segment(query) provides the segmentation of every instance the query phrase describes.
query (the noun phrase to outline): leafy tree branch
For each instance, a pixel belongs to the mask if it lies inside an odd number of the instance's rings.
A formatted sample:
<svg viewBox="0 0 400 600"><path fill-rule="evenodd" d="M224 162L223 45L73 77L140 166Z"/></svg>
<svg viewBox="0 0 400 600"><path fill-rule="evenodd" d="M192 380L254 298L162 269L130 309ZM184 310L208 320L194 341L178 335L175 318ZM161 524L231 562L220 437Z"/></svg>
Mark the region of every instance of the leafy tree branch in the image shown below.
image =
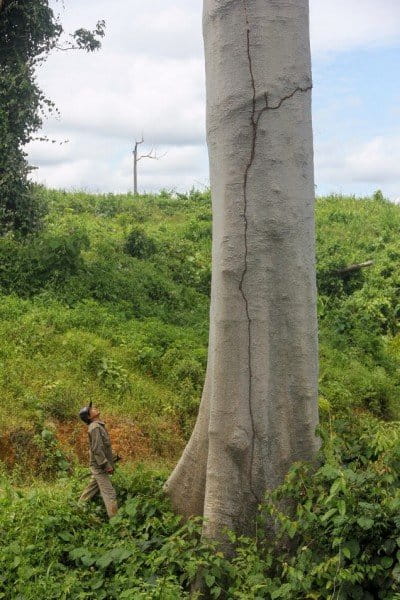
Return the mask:
<svg viewBox="0 0 400 600"><path fill-rule="evenodd" d="M28 164L24 147L41 127L44 116L57 110L54 104L44 93L36 83L36 67L46 60L50 52L56 49L80 49L91 53L101 47L101 38L104 37L105 22L100 20L92 31L81 28L70 35L73 41L59 42L65 30L49 5L48 0L0 0L0 235L13 231L24 235L40 230L45 209L35 196L33 184L29 182L28 176L33 167Z"/></svg>

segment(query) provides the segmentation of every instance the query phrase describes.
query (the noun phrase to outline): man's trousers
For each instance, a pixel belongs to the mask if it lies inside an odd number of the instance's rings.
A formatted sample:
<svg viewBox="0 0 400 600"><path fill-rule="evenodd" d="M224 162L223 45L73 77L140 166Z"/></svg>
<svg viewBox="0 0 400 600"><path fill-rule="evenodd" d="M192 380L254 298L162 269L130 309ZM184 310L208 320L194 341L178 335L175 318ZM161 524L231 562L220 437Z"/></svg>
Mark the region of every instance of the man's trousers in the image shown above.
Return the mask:
<svg viewBox="0 0 400 600"><path fill-rule="evenodd" d="M99 491L101 495L109 517L110 518L116 514L118 509L116 498L116 493L111 483L109 475L103 470L92 466L91 469L92 476L88 485L83 492L80 498L80 501L90 501Z"/></svg>

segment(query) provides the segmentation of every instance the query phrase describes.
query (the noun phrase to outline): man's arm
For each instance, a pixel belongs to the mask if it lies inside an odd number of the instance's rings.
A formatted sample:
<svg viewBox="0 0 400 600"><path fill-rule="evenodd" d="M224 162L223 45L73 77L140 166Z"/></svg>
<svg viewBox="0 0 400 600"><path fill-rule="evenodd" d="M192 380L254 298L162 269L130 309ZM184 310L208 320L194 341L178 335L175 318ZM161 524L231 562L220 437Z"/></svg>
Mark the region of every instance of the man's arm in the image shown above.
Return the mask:
<svg viewBox="0 0 400 600"><path fill-rule="evenodd" d="M99 427L95 427L90 433L91 447L94 459L99 467L104 469L107 471L112 472L113 468L108 461L105 455L103 441Z"/></svg>

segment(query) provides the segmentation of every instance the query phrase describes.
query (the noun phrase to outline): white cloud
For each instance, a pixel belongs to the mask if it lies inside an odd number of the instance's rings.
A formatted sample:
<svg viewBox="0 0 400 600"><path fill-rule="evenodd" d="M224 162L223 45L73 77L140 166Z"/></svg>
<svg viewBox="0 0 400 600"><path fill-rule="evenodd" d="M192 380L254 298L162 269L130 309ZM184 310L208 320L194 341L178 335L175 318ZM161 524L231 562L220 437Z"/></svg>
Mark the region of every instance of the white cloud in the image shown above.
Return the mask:
<svg viewBox="0 0 400 600"><path fill-rule="evenodd" d="M381 182L397 182L399 178L400 150L400 137L385 137L381 136L373 139L364 144L359 148L351 153L346 158L346 165L354 181Z"/></svg>
<svg viewBox="0 0 400 600"><path fill-rule="evenodd" d="M105 18L107 25L102 51L92 55L66 52L53 53L39 74L39 83L60 109L60 121L53 118L45 122L45 133L59 140L70 139L67 145L30 143L29 150L31 161L40 167L33 177L54 186L87 188L122 191L131 187L130 165L132 144L143 132L148 148L154 145L161 151L168 148L168 155L161 161L148 161L141 164L141 188L150 190L162 187L188 188L197 181L206 182L208 178L208 167L205 143L205 90L201 22L202 0L113 0L69 0L64 11L61 1L51 0L68 32L81 26L92 28L98 19ZM400 0L311 0L311 33L314 58L361 47L400 43ZM349 181L350 173L361 181L370 181L372 176L364 164L370 164L369 158L375 151L375 163L383 166L384 147L365 148L364 154L354 156L349 149L345 165L340 154L330 153L330 165L323 167L317 177L336 177L336 183ZM393 181L393 170L386 167L386 179ZM336 96L345 93L339 89Z"/></svg>
<svg viewBox="0 0 400 600"><path fill-rule="evenodd" d="M398 198L400 194L399 168L400 160L400 135L392 136L379 136L364 142L348 144L338 140L320 144L316 149L316 180L318 184L326 187L330 185L334 189L341 184L343 190L353 190L357 184L364 184L371 190L381 188L393 199Z"/></svg>
<svg viewBox="0 0 400 600"><path fill-rule="evenodd" d="M336 52L346 51L362 47L370 47L374 45L391 45L400 41L400 2L396 0L311 0L310 7L311 40L313 53Z"/></svg>
<svg viewBox="0 0 400 600"><path fill-rule="evenodd" d="M46 69L41 74L41 83L61 111L61 121L52 120L45 124L47 131L74 130L131 140L143 132L153 143L204 143L204 103L203 62L194 58L184 60L170 59L154 59L146 57L131 57L120 54L109 53L95 56L52 56ZM68 83L64 80L68 72ZM66 84L70 91L66 93Z"/></svg>

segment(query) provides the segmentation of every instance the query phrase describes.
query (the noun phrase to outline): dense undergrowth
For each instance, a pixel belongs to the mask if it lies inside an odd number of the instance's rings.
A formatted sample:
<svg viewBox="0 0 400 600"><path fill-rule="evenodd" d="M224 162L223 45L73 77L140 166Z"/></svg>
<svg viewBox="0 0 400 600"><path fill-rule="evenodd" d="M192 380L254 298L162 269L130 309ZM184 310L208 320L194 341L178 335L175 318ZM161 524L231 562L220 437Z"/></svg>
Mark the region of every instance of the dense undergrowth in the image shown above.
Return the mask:
<svg viewBox="0 0 400 600"><path fill-rule="evenodd" d="M201 540L201 520L192 520L183 525L170 508L162 492L165 474L138 466L135 470L125 467L113 477L121 507L119 513L108 524L102 504L79 505L76 500L85 480L80 470L68 478L60 478L52 486L41 483L27 489L14 489L6 478L0 499L0 523L2 542L0 549L0 598L17 600L60 599L149 599L172 600L189 597L190 588L200 568L209 597L248 600L266 599L395 600L400 599L400 496L399 481L400 451L400 428L398 424L388 427L376 418L368 417L362 422L336 418L331 431L321 432L324 442L320 455L320 467L316 471L302 463L294 464L284 484L266 497L264 505L260 507L258 534L254 539L227 534L236 545L236 555L229 559L217 545ZM289 496L296 507L290 515L282 511L280 501ZM274 541L265 537L265 522L273 526L277 535Z"/></svg>
<svg viewBox="0 0 400 600"><path fill-rule="evenodd" d="M209 194L194 191L186 195L124 196L61 192L37 188L41 201L49 206L45 229L35 237L20 239L11 235L0 238L0 394L0 459L3 473L0 488L0 598L35 600L39 598L164 598L185 598L198 568L202 567L211 597L251 599L400 599L400 506L399 485L400 287L399 252L400 208L386 201L380 193L361 199L332 196L317 201L317 268L319 295L321 435L324 441L319 470L313 475L305 465L295 465L283 487L267 499L260 516L260 532L264 519L274 522L278 533L276 544L262 538L237 540L238 551L231 561L198 538L199 522L181 526L162 496L163 473L147 468L132 469L127 463L115 477L122 510L109 525L100 504L82 508L75 503L84 478L82 468L56 437L62 427L75 427L77 410L90 398L112 419L139 427L152 461L175 460L191 430L199 402L206 361L210 275L211 217ZM289 516L279 513L281 495L294 497L297 514ZM347 266L372 260L374 265L345 274L338 272ZM288 537L292 540L290 553L284 548Z"/></svg>

